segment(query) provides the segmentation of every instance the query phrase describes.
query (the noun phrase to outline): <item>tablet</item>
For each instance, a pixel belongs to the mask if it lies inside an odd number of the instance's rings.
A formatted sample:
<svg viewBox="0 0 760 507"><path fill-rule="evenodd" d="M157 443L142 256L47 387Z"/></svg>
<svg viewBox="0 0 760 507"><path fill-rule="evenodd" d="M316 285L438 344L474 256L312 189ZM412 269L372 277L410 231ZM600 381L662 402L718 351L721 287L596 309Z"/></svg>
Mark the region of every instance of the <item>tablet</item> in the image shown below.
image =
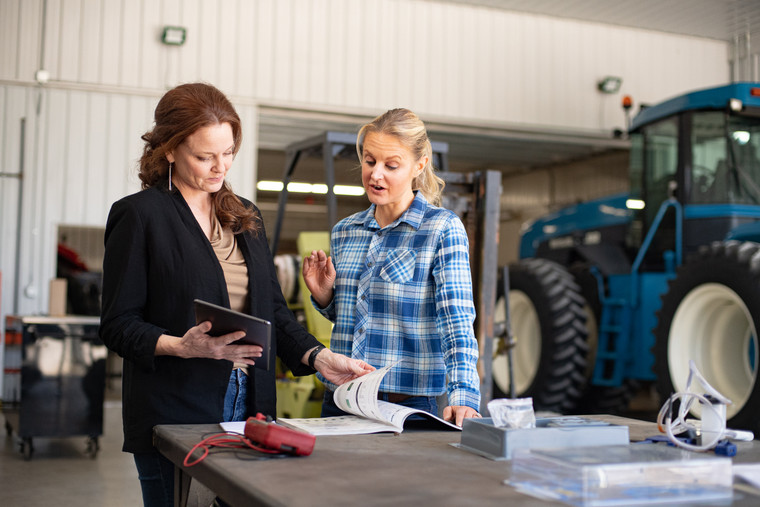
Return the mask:
<svg viewBox="0 0 760 507"><path fill-rule="evenodd" d="M271 342L271 322L222 307L211 303L196 299L194 305L196 324L206 321L211 321L212 327L208 334L212 336L220 336L237 331L246 331L246 336L234 343L260 345L263 349L262 356L255 359L254 367L269 370L270 366L269 353Z"/></svg>

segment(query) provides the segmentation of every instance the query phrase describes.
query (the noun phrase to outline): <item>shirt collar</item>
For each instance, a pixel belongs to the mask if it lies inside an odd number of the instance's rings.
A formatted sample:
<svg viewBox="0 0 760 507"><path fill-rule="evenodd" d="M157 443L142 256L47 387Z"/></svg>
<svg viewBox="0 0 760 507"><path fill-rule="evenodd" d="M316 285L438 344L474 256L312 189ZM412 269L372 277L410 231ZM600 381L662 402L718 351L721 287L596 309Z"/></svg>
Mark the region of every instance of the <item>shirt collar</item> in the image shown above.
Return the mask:
<svg viewBox="0 0 760 507"><path fill-rule="evenodd" d="M420 227L426 210L429 205L422 192L414 190L415 197L410 205L399 218L386 227L393 228L402 223L406 223L416 230ZM369 229L381 229L374 216L376 206L373 203L368 209L363 212L358 213L353 221L354 224L363 226Z"/></svg>

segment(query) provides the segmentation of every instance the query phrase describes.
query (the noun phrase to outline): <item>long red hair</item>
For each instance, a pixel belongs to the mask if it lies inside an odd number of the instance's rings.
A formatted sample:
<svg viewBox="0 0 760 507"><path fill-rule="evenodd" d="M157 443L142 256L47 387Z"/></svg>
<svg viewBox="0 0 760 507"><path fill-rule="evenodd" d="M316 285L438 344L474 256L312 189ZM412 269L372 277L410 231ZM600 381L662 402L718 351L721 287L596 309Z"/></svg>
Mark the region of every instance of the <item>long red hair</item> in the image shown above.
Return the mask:
<svg viewBox="0 0 760 507"><path fill-rule="evenodd" d="M238 152L242 139L242 131L240 117L226 96L215 87L204 83L191 83L177 86L166 93L160 100L154 112L154 127L141 137L145 144L140 162L139 176L143 190L158 185L168 190L169 166L166 154L174 150L189 136L201 128L212 125L228 123L231 127L234 141L234 154ZM221 189L212 195L217 217L223 227L229 227L233 232L254 231L259 230L259 216L251 209L246 207L234 193L226 180Z"/></svg>

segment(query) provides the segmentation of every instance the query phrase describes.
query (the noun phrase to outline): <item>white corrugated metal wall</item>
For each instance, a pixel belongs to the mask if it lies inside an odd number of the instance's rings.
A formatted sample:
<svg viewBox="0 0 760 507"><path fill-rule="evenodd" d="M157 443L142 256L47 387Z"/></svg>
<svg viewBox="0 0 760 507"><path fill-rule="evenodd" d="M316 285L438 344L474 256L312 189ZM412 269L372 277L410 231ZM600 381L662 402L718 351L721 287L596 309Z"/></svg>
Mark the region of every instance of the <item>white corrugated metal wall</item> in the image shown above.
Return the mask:
<svg viewBox="0 0 760 507"><path fill-rule="evenodd" d="M181 82L202 79L213 83L229 94L278 104L374 110L407 103L421 114L484 121L604 130L618 120L617 100L603 101L593 85L604 75L624 76L623 90L642 102L652 102L693 88L721 83L728 79L727 43L712 40L503 11L491 8L417 0L1 0L2 39L0 79L31 83L40 64L56 83L157 91ZM164 25L187 26L187 42L181 47L160 45L160 33Z"/></svg>
<svg viewBox="0 0 760 507"><path fill-rule="evenodd" d="M243 117L246 139L230 179L236 191L247 196L255 195L258 105L280 106L333 113L372 114L394 106L409 106L425 118L478 125L520 125L556 130L605 132L620 124L619 96L601 96L594 85L604 75L623 76L623 90L640 102L653 102L689 89L723 83L728 79L727 44L718 41L425 0L0 0L0 104L2 111L0 152L1 172L10 174L0 179L0 268L3 274L0 314L45 312L49 279L54 276L56 229L61 224L103 226L111 201L139 188L134 168L140 153L140 136L150 125L150 113L163 91L180 82L203 80L216 85L231 96ZM181 47L161 45L160 34L165 24L187 27L187 42ZM24 151L24 195L20 222L17 211L21 149L20 122L26 120ZM49 71L50 81L39 86L35 81L36 70Z"/></svg>

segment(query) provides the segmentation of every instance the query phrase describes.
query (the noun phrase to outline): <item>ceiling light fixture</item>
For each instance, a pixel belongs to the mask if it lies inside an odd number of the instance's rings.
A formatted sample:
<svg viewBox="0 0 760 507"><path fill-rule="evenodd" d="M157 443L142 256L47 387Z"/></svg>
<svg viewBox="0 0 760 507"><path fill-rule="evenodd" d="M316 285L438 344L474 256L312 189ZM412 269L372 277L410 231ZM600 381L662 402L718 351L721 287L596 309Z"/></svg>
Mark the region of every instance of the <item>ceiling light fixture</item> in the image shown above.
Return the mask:
<svg viewBox="0 0 760 507"><path fill-rule="evenodd" d="M288 185L288 192L299 193L327 194L328 188L326 184L297 182L290 182ZM359 186L347 185L333 185L333 191L336 195L355 196L360 196L364 194L364 188ZM264 191L281 192L283 188L283 183L279 181L263 180L257 183L257 190Z"/></svg>

